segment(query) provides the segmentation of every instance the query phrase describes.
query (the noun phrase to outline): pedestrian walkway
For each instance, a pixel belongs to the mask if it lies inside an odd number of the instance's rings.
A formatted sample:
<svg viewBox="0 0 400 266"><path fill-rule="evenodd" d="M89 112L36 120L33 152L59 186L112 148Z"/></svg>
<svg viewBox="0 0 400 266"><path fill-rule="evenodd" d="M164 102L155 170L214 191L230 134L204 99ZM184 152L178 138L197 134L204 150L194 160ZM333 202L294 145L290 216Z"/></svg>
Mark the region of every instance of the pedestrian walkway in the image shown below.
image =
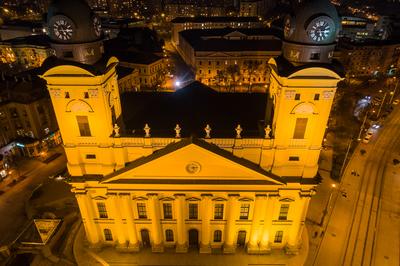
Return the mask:
<svg viewBox="0 0 400 266"><path fill-rule="evenodd" d="M197 250L192 250L187 253L179 254L175 253L173 249L170 250L166 249L164 253L152 253L150 248L141 251L137 253L127 253L119 252L113 247L104 248L99 251L88 249L84 243L86 242L83 225L81 227L74 242L74 253L75 259L78 265L111 265L152 266L267 266L271 265L276 266L284 265L291 266L299 266L303 265L308 253L308 237L305 229L303 233L303 240L304 244L298 255L287 255L281 250L277 250L268 255L248 255L243 249L239 250L234 254L225 255L221 254L199 254Z"/></svg>

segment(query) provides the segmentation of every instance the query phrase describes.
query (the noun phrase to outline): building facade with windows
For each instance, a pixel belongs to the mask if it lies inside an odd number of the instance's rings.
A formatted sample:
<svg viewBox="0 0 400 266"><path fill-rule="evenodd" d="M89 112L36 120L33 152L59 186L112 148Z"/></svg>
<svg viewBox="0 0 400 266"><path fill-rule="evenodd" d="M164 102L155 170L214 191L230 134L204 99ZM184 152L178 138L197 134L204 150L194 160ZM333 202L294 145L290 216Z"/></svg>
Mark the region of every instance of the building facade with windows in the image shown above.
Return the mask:
<svg viewBox="0 0 400 266"><path fill-rule="evenodd" d="M219 93L198 82L172 93L120 93L117 84L116 67L119 61L115 58L100 58L96 64L88 65L86 60L68 61L56 59L45 62L41 76L46 81L63 139L71 185L77 198L88 243L94 247L112 245L119 249L135 251L149 246L155 252L162 252L165 247L174 247L177 252L185 252L190 248L198 248L201 253L211 253L213 249L222 249L224 253L231 253L243 246L249 253L266 254L272 249L284 249L291 254L297 253L302 243L302 237L308 205L318 183L318 159L325 130L337 84L344 77L341 68L327 56L334 48L335 30L324 41L314 41L304 30L299 36L286 36L282 55L269 61L271 72L269 93L245 93L229 94ZM313 15L315 2L308 2L294 21L298 28ZM332 27L337 27L337 13L330 3L324 1L324 7L319 9L332 19ZM294 62L290 57L293 46L303 48L298 60ZM320 51L319 59L300 60Z"/></svg>

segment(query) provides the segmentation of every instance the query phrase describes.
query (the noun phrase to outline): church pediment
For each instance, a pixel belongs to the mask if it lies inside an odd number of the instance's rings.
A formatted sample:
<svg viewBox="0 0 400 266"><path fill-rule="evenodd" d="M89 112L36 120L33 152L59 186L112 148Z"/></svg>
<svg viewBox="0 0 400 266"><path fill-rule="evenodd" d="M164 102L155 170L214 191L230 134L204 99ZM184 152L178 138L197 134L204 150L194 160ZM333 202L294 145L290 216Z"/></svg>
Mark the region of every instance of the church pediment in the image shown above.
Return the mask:
<svg viewBox="0 0 400 266"><path fill-rule="evenodd" d="M155 152L147 157L143 157L130 163L124 168L113 173L103 179L101 183L150 183L185 184L187 183L204 185L209 184L239 184L280 185L285 184L283 180L277 176L264 170L257 165L247 160L234 156L230 153L202 140L194 139L186 139L179 142L171 144L164 148Z"/></svg>

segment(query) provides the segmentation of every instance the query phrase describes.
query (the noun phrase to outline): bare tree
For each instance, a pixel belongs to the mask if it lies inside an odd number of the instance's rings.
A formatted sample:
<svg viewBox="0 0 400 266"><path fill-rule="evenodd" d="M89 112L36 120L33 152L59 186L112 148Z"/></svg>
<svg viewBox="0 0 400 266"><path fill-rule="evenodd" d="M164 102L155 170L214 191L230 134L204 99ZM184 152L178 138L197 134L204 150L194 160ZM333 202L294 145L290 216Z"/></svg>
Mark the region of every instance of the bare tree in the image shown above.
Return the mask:
<svg viewBox="0 0 400 266"><path fill-rule="evenodd" d="M237 90L236 89L236 87L240 79L240 67L236 64L232 65L229 65L226 69L226 74L228 78L229 82L229 91L232 91L232 85L233 87L233 91Z"/></svg>
<svg viewBox="0 0 400 266"><path fill-rule="evenodd" d="M252 82L253 77L255 77L257 72L261 69L260 68L261 62L257 60L245 60L244 63L245 70L246 70L249 81L248 88L248 92L251 92Z"/></svg>

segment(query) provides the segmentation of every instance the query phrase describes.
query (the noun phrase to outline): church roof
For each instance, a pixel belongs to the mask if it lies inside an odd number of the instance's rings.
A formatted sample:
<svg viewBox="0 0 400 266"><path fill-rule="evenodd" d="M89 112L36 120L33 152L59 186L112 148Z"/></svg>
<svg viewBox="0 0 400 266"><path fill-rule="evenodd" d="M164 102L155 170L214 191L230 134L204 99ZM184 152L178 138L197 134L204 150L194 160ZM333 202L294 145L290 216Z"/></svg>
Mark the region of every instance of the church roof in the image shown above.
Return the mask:
<svg viewBox="0 0 400 266"><path fill-rule="evenodd" d="M173 93L157 92L129 92L122 94L121 99L123 119L125 126L125 132L142 137L144 133L143 128L146 123L151 127L151 135L155 137L169 137L174 136L174 129L177 123L182 129L181 133L184 138L192 135L203 137L205 133L204 129L208 123L212 129L211 134L212 137L235 137L235 129L239 123L243 129L242 136L247 137L263 137L264 131L264 122L266 115L267 94L263 93L219 93L206 86L196 81L181 89Z"/></svg>
<svg viewBox="0 0 400 266"><path fill-rule="evenodd" d="M285 184L286 182L280 177L263 169L258 165L245 159L234 156L231 152L226 151L214 144L212 144L198 138L190 137L175 143L171 143L164 148L153 152L150 156L142 157L132 162L128 163L125 167L106 176L100 182L105 182L116 176L150 162L176 151L191 144L193 144L231 161L254 171L277 182L273 182L268 180L225 180L220 179L216 180L203 180L198 178L189 180L187 179L176 180L166 179L165 182L169 184L178 183L204 184L204 183L224 184L224 180L227 184L232 184L236 182L238 184L248 184L252 182L255 184L264 185L268 185ZM137 179L131 181L138 183L145 183L143 184L154 182L150 179ZM123 182L127 182L126 179L111 181L116 183ZM159 178L155 182L160 183Z"/></svg>

